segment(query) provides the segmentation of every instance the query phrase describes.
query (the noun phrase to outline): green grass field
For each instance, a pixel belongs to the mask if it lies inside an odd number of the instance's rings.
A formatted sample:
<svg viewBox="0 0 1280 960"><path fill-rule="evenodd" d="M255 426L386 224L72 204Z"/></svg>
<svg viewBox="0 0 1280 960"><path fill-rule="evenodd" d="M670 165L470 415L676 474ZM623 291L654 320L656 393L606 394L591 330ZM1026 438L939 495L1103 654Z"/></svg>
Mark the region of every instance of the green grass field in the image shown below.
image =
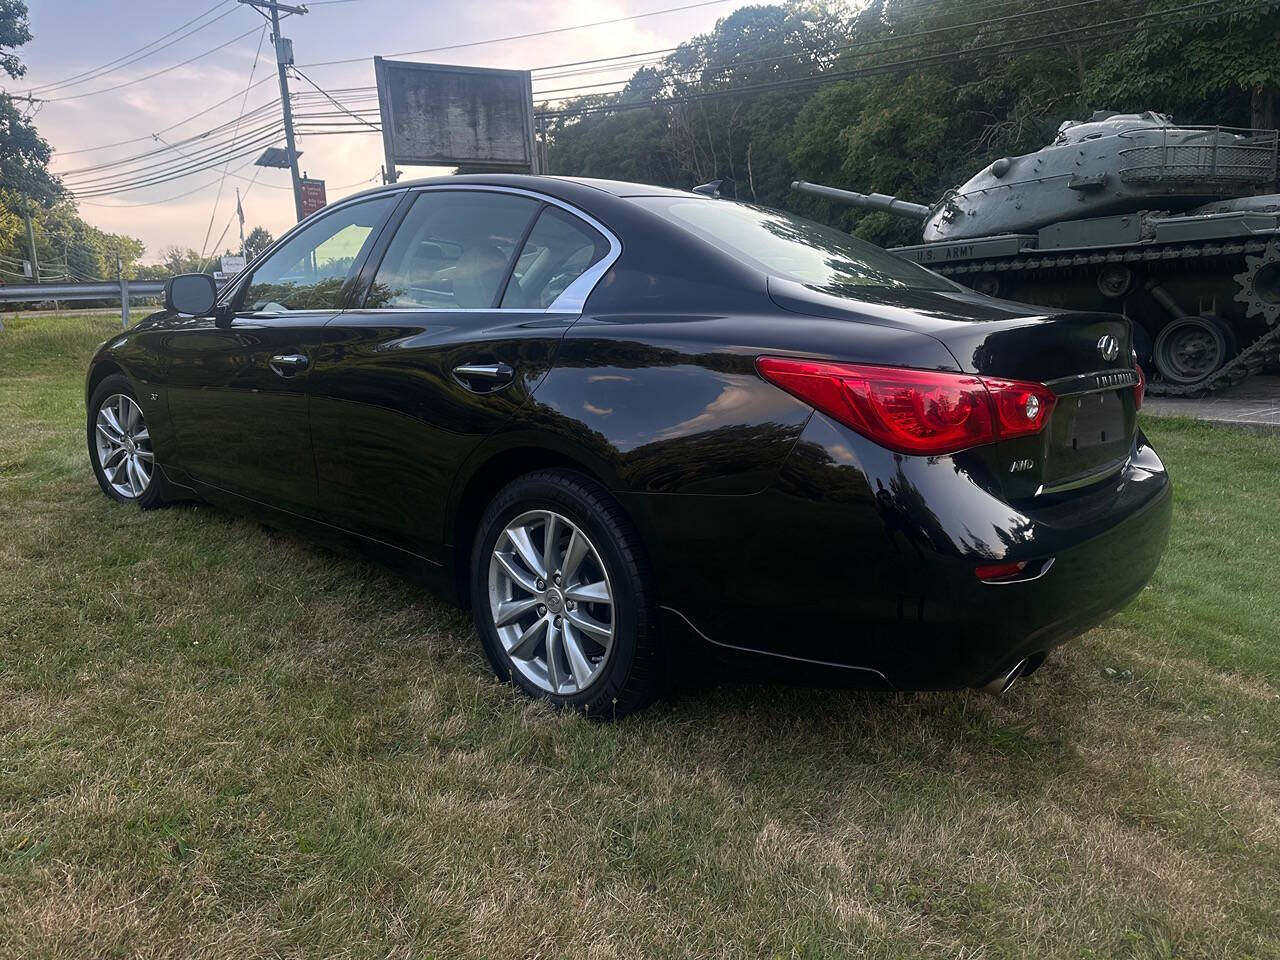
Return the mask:
<svg viewBox="0 0 1280 960"><path fill-rule="evenodd" d="M87 357L114 329L110 317L6 318L0 337L0 955L39 957L941 957L1280 957L1280 440L1170 420L1145 423L1177 482L1176 529L1157 578L1128 611L1064 649L1011 694L876 695L738 683L687 692L621 724L595 724L530 703L493 679L465 617L381 570L206 507L184 506L146 513L112 504L95 487L84 448L82 385Z"/></svg>

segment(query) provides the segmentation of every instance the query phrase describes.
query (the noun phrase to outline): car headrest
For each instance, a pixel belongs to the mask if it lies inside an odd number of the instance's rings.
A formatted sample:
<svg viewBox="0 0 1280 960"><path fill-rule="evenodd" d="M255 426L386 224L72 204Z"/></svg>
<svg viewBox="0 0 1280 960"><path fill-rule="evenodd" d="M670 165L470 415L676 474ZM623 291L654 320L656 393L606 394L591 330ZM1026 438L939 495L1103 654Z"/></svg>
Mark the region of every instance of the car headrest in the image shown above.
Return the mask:
<svg viewBox="0 0 1280 960"><path fill-rule="evenodd" d="M495 243L484 241L467 247L458 259L453 276L453 293L457 306L465 308L491 307L507 264L507 255Z"/></svg>

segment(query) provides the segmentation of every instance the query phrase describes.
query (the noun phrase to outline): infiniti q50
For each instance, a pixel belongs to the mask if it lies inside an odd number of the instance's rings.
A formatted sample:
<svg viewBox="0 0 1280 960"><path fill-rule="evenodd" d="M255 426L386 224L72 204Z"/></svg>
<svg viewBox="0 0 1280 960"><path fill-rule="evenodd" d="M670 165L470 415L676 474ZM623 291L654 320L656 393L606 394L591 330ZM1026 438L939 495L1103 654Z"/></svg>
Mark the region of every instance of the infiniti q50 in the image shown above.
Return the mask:
<svg viewBox="0 0 1280 960"><path fill-rule="evenodd" d="M1110 615L1145 585L1159 560L1170 524L1171 488L1165 468L1136 423L1144 385L1125 318L1020 305L982 296L838 231L777 211L703 195L617 182L492 174L394 184L349 198L305 219L217 294L209 277L188 274L169 281L165 309L106 342L93 358L86 383L88 449L98 482L110 498L148 508L176 498L199 498L375 553L471 609L494 672L534 695L593 714L618 715L648 703L685 658L708 649L761 667L808 666L844 683L887 689L1005 688L1060 644Z"/></svg>

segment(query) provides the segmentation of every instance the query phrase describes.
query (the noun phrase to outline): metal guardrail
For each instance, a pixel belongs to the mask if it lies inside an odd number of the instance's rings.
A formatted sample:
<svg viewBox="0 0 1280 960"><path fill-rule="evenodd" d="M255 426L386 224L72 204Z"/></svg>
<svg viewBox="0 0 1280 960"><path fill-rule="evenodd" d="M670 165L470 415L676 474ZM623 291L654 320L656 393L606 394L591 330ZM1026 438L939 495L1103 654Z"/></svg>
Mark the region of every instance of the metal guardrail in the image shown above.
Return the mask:
<svg viewBox="0 0 1280 960"><path fill-rule="evenodd" d="M34 303L52 300L111 300L120 302L122 326L129 326L130 298L163 296L166 280L132 280L122 278L117 281L40 283L24 284L0 284L0 302Z"/></svg>

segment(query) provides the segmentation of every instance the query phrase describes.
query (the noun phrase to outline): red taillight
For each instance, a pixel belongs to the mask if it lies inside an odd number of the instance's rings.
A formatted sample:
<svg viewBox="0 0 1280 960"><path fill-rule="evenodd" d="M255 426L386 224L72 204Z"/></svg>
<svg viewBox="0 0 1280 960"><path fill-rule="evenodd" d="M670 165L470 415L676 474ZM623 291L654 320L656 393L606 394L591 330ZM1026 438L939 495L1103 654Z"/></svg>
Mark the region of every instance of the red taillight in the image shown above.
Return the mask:
<svg viewBox="0 0 1280 960"><path fill-rule="evenodd" d="M1135 361L1135 368L1137 375L1137 382L1134 387L1135 410L1141 409L1144 400L1146 383L1144 371L1140 364Z"/></svg>
<svg viewBox="0 0 1280 960"><path fill-rule="evenodd" d="M1057 398L1047 386L1035 383L983 378L970 374L761 356L755 364L762 377L881 445L898 452L920 455L940 455L995 441L1039 432L1046 424Z"/></svg>

